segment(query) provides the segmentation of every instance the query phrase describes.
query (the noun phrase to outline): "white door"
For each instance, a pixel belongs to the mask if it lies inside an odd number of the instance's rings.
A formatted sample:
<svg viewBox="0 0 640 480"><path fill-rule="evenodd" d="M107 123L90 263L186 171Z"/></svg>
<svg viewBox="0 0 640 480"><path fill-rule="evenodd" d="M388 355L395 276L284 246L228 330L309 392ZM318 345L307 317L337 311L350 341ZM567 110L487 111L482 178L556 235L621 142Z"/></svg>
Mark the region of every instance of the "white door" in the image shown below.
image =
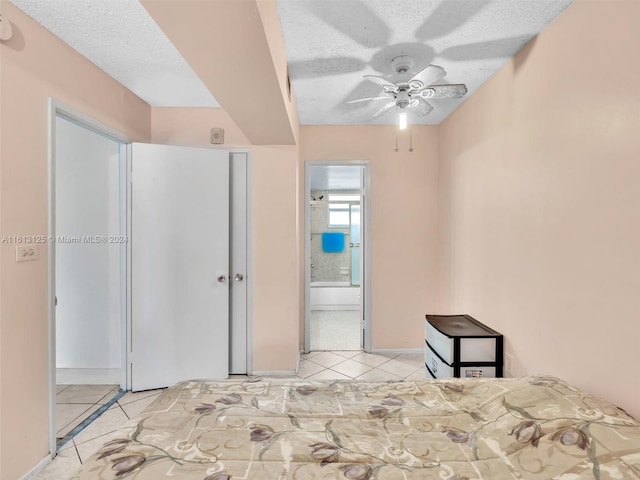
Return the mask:
<svg viewBox="0 0 640 480"><path fill-rule="evenodd" d="M132 187L131 252L131 383L133 391L165 387L180 381L192 379L219 379L229 377L229 151L146 144L131 144Z"/></svg>

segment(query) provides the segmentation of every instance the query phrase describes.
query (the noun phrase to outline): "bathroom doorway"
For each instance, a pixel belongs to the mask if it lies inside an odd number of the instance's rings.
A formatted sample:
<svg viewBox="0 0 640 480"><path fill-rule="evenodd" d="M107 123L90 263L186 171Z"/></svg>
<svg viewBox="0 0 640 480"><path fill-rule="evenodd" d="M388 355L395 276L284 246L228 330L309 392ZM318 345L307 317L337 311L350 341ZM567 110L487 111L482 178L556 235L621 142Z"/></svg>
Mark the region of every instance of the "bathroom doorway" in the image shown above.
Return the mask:
<svg viewBox="0 0 640 480"><path fill-rule="evenodd" d="M368 210L367 177L367 164L363 162L308 162L306 169L306 280L305 351L326 351L330 350L359 351L368 349L370 334L367 303L368 253L366 246L367 232L366 214Z"/></svg>

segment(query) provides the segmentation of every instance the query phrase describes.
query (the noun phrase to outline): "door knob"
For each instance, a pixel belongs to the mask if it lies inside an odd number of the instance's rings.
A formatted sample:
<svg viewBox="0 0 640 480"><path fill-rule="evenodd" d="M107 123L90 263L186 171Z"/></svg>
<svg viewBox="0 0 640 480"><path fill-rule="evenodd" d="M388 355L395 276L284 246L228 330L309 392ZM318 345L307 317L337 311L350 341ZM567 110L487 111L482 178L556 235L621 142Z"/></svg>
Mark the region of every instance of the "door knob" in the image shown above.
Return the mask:
<svg viewBox="0 0 640 480"><path fill-rule="evenodd" d="M218 281L218 282L222 283L226 282L227 276L225 275L219 275L217 279Z"/></svg>
<svg viewBox="0 0 640 480"><path fill-rule="evenodd" d="M235 276L235 280L238 281L243 281L244 277L243 274L239 273L238 272Z"/></svg>

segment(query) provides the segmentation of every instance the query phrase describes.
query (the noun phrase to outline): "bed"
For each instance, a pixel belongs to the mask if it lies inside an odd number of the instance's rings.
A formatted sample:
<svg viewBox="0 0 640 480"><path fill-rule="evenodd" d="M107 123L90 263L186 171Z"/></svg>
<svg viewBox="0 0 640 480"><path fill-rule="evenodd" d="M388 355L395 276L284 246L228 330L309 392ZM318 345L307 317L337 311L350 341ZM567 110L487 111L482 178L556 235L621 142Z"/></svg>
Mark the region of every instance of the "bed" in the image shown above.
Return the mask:
<svg viewBox="0 0 640 480"><path fill-rule="evenodd" d="M121 479L151 480L169 478L184 480L368 479L445 479L452 480L475 479L640 479L640 427L637 421L615 406L552 377L536 376L516 379L456 379L373 383L352 381L315 381L268 379L184 382L167 390L126 430L104 444L72 479L78 480Z"/></svg>

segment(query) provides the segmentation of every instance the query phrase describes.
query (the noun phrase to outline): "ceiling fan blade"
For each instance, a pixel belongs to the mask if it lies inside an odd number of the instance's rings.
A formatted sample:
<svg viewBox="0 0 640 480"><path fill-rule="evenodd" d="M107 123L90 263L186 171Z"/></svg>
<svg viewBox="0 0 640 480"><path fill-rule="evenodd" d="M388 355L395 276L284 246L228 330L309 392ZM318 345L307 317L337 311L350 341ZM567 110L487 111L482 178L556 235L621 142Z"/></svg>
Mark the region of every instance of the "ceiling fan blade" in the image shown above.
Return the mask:
<svg viewBox="0 0 640 480"><path fill-rule="evenodd" d="M372 101L384 99L390 99L390 97L388 96L380 96L378 97L370 97L357 99L346 101L343 103L350 104L357 103L367 101Z"/></svg>
<svg viewBox="0 0 640 480"><path fill-rule="evenodd" d="M373 75L365 75L362 77L384 87L386 87L390 90L396 92L398 91L398 87L394 84L382 77Z"/></svg>
<svg viewBox="0 0 640 480"><path fill-rule="evenodd" d="M383 95L378 85L365 79L360 79L362 80L343 96L341 98L338 103L335 104L334 108L337 108L342 111L348 110L351 111L355 108L360 107L366 107L367 103L359 103L352 105L345 105L345 102L354 99L369 97L375 97Z"/></svg>
<svg viewBox="0 0 640 480"><path fill-rule="evenodd" d="M396 105L395 100L394 101L387 103L372 115L372 118L376 118L379 117L385 113L390 109Z"/></svg>
<svg viewBox="0 0 640 480"><path fill-rule="evenodd" d="M467 93L467 89L466 85L462 84L454 84L452 85L432 85L426 88L419 93L419 96L424 99L431 98L439 99L437 98L461 98Z"/></svg>
<svg viewBox="0 0 640 480"><path fill-rule="evenodd" d="M422 83L425 87L441 79L446 75L446 71L442 67L434 65L428 65L409 80L409 84L414 81L418 81Z"/></svg>
<svg viewBox="0 0 640 480"><path fill-rule="evenodd" d="M416 106L411 109L420 117L428 115L433 109L434 107L423 99L421 98L417 98L418 102Z"/></svg>

